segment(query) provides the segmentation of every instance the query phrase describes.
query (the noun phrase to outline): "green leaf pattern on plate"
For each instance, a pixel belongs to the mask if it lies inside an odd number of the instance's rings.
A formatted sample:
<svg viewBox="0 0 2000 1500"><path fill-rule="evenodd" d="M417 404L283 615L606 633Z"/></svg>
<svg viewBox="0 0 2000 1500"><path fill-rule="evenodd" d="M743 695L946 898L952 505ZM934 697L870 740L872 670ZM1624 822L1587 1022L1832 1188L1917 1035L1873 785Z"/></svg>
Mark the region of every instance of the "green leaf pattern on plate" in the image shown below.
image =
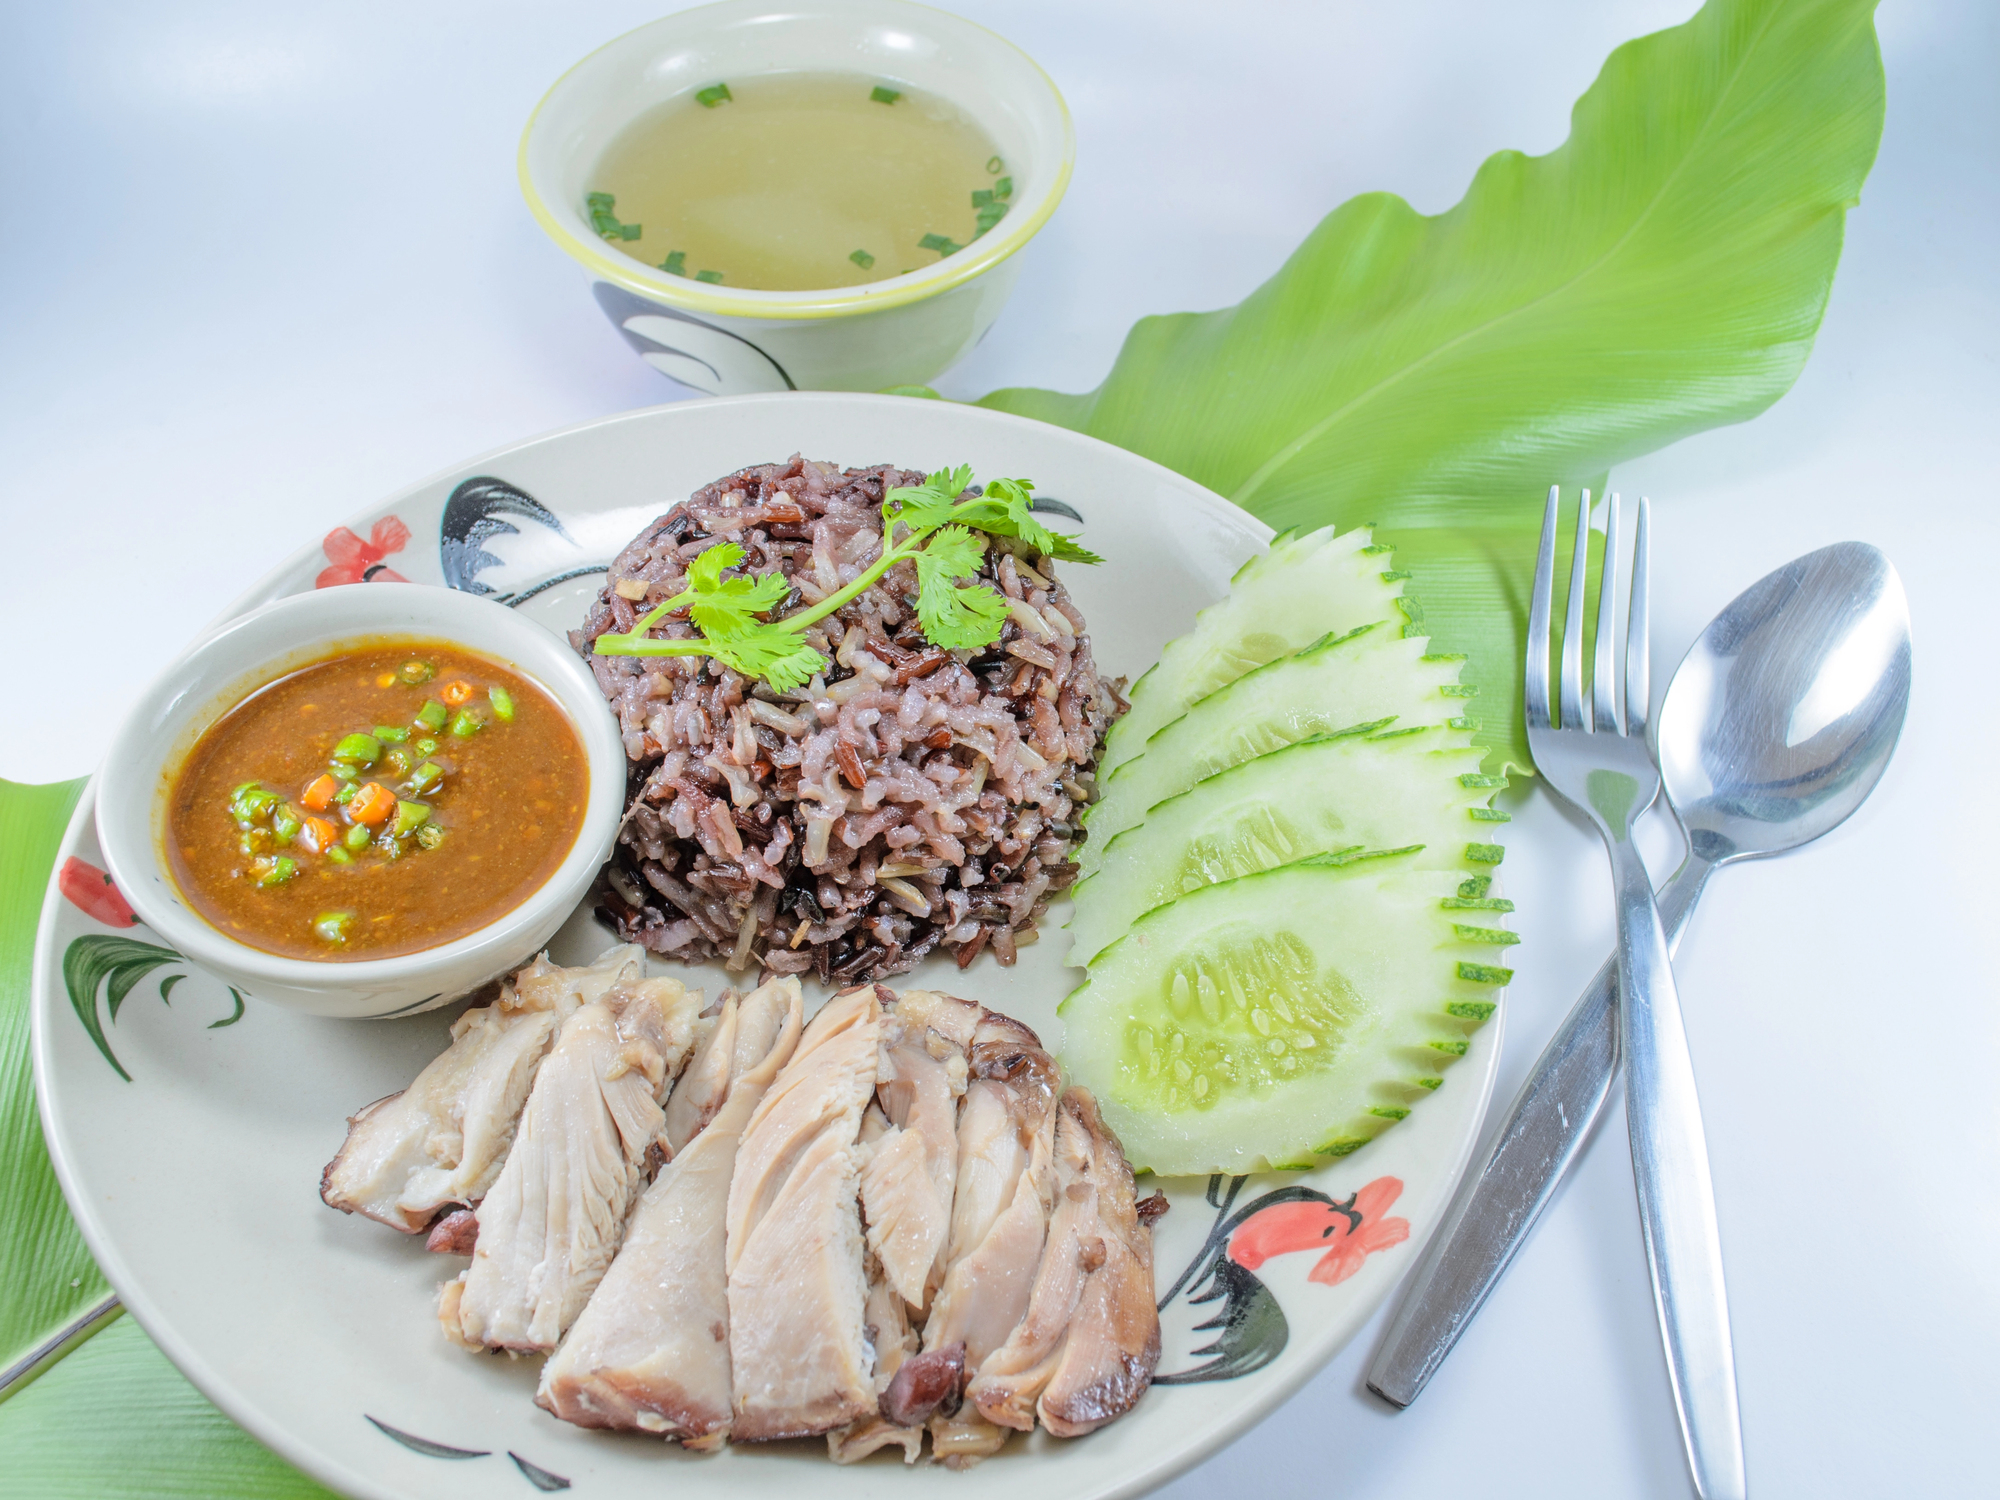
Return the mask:
<svg viewBox="0 0 2000 1500"><path fill-rule="evenodd" d="M131 1076L114 1055L98 1015L98 998L101 988L109 1021L115 1023L118 1011L134 986L149 973L163 965L183 962L176 950L113 935L91 934L75 938L66 950L62 965L65 986L76 1014L100 1052L124 1080L131 1081ZM166 1000L165 986L160 997Z"/></svg>

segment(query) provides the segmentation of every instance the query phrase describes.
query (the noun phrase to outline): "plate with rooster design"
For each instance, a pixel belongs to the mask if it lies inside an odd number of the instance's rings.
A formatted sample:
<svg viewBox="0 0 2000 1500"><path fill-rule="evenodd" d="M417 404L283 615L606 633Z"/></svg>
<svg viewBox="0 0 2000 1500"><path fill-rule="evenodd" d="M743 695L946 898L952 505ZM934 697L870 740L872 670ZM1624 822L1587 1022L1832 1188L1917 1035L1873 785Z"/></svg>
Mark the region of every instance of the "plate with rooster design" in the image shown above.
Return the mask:
<svg viewBox="0 0 2000 1500"><path fill-rule="evenodd" d="M652 1438L571 1428L532 1404L538 1360L472 1356L441 1338L434 1313L438 1285L457 1269L410 1238L324 1208L316 1187L353 1111L404 1086L444 1045L456 1007L388 1022L344 1022L278 1010L201 973L137 924L104 873L86 797L65 837L43 911L33 973L34 1059L49 1147L78 1224L128 1309L202 1392L267 1445L338 1492L372 1500L437 1500L569 1490L582 1497L751 1494L796 1477L827 1497L946 1491L972 1500L1029 1479L1075 1500L1139 1495L1215 1451L1268 1414L1356 1333L1409 1269L1470 1156L1494 1078L1501 1018L1480 1029L1440 1090L1379 1140L1316 1171L1157 1181L1172 1206L1153 1232L1164 1347L1154 1387L1130 1414L1082 1439L1035 1433L967 1472L904 1466L891 1454L836 1468L819 1441L748 1445L699 1456ZM506 447L409 488L311 543L243 592L230 614L303 590L406 580L487 595L560 632L577 625L612 556L643 524L716 475L798 453L839 464L972 465L976 472L1028 475L1106 565L1065 572L1105 673L1137 677L1270 537L1262 523L1188 479L1096 440L1000 413L907 398L815 393L704 400L630 413ZM1060 902L1014 966L933 958L898 983L948 990L1018 1017L1058 1044L1057 1004L1081 976L1064 965ZM555 940L556 962L586 963L614 940L586 909ZM740 976L673 970L712 995ZM808 984L809 1008L830 992Z"/></svg>

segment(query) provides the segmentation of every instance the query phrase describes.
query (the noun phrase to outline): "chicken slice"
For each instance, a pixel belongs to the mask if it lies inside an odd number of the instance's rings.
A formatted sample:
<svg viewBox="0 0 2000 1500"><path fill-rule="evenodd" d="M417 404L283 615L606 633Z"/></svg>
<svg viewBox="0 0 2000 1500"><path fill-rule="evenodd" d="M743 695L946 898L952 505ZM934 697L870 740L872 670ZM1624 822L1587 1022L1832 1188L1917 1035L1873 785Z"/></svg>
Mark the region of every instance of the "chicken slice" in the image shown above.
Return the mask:
<svg viewBox="0 0 2000 1500"><path fill-rule="evenodd" d="M798 1043L802 1025L802 993L797 979L781 977L738 1000L731 994L666 1105L666 1133L674 1154L635 1208L622 1248L559 1349L544 1368L536 1401L556 1416L581 1426L636 1429L678 1439L691 1448L710 1448L725 1440L732 1412L725 1271L725 1218L731 1178L743 1127ZM676 1123L711 1115L691 1137L675 1141ZM685 1094L699 1098L698 1108L675 1110Z"/></svg>
<svg viewBox="0 0 2000 1500"><path fill-rule="evenodd" d="M880 1262L885 1278L915 1312L923 1313L943 1278L957 1171L957 1115L967 1081L967 1048L981 1012L979 1007L935 992L911 991L899 997L878 984L878 996L888 996L878 1068L877 1099L888 1125L863 1167L861 1195L869 1248Z"/></svg>
<svg viewBox="0 0 2000 1500"><path fill-rule="evenodd" d="M871 1249L864 1257L865 1278L864 1331L873 1359L873 1383L878 1409L827 1433L830 1456L838 1463L854 1463L887 1446L902 1446L906 1463L914 1463L921 1454L922 1425L893 1420L882 1406L887 1392L904 1363L919 1350L918 1338L910 1326L908 1305L887 1277L879 1258ZM864 1112L859 1141L864 1152L874 1152L895 1131L881 1107L879 1096ZM869 1168L863 1167L862 1190L865 1200Z"/></svg>
<svg viewBox="0 0 2000 1500"><path fill-rule="evenodd" d="M1087 1089L1072 1087L1063 1104L1089 1131L1098 1245L1081 1247L1087 1277L1071 1321L1061 1360L1037 1402L1036 1411L1044 1427L1059 1437L1083 1436L1128 1411L1149 1389L1162 1350L1153 1267L1152 1222L1166 1207L1161 1197L1157 1212L1140 1213L1131 1166Z"/></svg>
<svg viewBox="0 0 2000 1500"><path fill-rule="evenodd" d="M982 1417L1000 1426L1031 1431L1037 1415L1053 1434L1068 1437L1086 1434L1129 1409L1149 1387L1161 1348L1154 1294L1150 1229L1140 1223L1130 1166L1087 1090L1073 1086L1061 1096L1055 1140L1055 1206L1024 1321L982 1365L966 1391Z"/></svg>
<svg viewBox="0 0 2000 1500"><path fill-rule="evenodd" d="M872 986L837 994L810 1020L794 1054L757 1107L743 1133L727 1207L728 1328L735 1413L731 1436L740 1441L821 1434L876 1409L872 1359L863 1323L866 1289L858 1195L862 1151L858 1138L863 1112L874 1090L881 1031L879 1001Z"/></svg>
<svg viewBox="0 0 2000 1500"><path fill-rule="evenodd" d="M512 1152L479 1209L471 1267L444 1289L439 1314L448 1336L468 1346L527 1351L550 1351L583 1307L614 1255L641 1178L641 1165L663 1127L662 1103L692 1044L701 997L671 978L643 979L636 961L626 968L606 996L572 1013L534 1080Z"/></svg>
<svg viewBox="0 0 2000 1500"><path fill-rule="evenodd" d="M959 1119L957 1176L945 1281L935 1300L925 1332L925 1358L958 1347L964 1372L975 1375L1026 1316L1048 1225L1052 1187L1058 1068L1032 1030L1009 1017L986 1012L970 1038L970 1080ZM934 1453L949 1465L960 1468L1000 1450L1009 1431L984 1418L973 1404L958 1405L956 1388L947 1394L931 1424Z"/></svg>
<svg viewBox="0 0 2000 1500"><path fill-rule="evenodd" d="M350 1119L347 1140L322 1174L321 1197L330 1207L365 1216L409 1234L423 1231L447 1204L476 1204L500 1173L536 1073L564 1020L580 1006L600 999L643 949L629 944L612 949L592 966L565 970L542 956L503 984L494 1002L465 1010L453 1024L451 1044L404 1091L367 1106Z"/></svg>
<svg viewBox="0 0 2000 1500"><path fill-rule="evenodd" d="M666 1104L661 1146L669 1160L701 1132L720 1110L734 1081L735 1039L741 1004L734 991L726 989L713 1014L697 1019L697 1043L683 1076L678 1080Z"/></svg>

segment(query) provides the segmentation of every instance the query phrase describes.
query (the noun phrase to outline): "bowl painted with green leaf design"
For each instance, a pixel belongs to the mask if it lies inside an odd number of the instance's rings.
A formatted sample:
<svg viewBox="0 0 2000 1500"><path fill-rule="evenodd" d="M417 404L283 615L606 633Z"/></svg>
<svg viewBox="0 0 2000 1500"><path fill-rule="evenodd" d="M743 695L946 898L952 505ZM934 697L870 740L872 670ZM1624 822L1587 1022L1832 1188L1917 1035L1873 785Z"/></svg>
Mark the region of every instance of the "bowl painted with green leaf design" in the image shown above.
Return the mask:
<svg viewBox="0 0 2000 1500"><path fill-rule="evenodd" d="M529 120L519 149L518 174L529 208L552 239L584 269L599 307L643 360L679 382L711 395L806 389L875 390L927 384L970 351L997 318L1019 274L1018 253L1054 213L1070 181L1075 133L1064 101L1049 77L1018 48L969 21L904 0L809 0L781 7L764 0L728 0L658 20L616 39L579 62L550 89ZM806 79L852 75L863 108L909 108L913 100L941 101L991 142L991 154L971 190L964 241L932 233L911 244L842 250L841 255L880 277L852 284L778 291L731 283L729 275L676 256L660 224L624 223L596 174L630 127L692 98L722 118L759 90L771 94Z"/></svg>

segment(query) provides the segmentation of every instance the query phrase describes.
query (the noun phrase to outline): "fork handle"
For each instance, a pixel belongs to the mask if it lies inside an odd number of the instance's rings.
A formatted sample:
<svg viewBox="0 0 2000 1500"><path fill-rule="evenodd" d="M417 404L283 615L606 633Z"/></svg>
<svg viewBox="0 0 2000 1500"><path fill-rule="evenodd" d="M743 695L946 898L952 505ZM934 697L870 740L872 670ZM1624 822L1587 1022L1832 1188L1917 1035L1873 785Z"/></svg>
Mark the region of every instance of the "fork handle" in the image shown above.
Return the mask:
<svg viewBox="0 0 2000 1500"><path fill-rule="evenodd" d="M1694 1488L1702 1500L1743 1500L1747 1483L1720 1241L1705 1136L1667 942L1647 872L1628 833L1608 839L1617 907L1620 1042L1625 1064L1627 1119L1641 1224L1670 1377Z"/></svg>
<svg viewBox="0 0 2000 1500"><path fill-rule="evenodd" d="M1466 1175L1431 1240L1366 1377L1369 1388L1399 1407L1411 1404L1445 1360L1523 1244L1589 1138L1619 1065L1616 955L1607 958L1533 1066L1484 1157ZM1659 893L1658 903L1670 948L1677 946L1715 865L1691 853Z"/></svg>

